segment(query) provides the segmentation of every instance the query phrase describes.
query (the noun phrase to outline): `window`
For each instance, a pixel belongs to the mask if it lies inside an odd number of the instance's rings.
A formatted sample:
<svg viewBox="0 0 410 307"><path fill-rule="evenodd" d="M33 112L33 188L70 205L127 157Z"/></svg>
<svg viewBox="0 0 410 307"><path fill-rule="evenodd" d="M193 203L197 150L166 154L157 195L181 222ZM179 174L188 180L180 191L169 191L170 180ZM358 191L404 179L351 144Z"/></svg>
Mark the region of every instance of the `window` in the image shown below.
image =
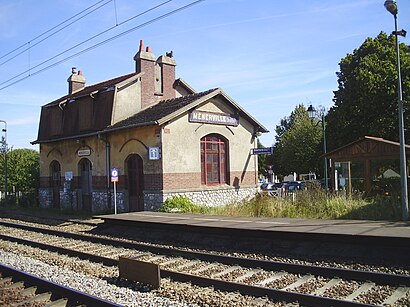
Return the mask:
<svg viewBox="0 0 410 307"><path fill-rule="evenodd" d="M60 186L61 176L61 167L59 162L55 160L53 160L50 165L50 172L51 186Z"/></svg>
<svg viewBox="0 0 410 307"><path fill-rule="evenodd" d="M202 184L208 185L212 185L221 184L227 183L227 142L218 135L208 135L201 139L201 180Z"/></svg>

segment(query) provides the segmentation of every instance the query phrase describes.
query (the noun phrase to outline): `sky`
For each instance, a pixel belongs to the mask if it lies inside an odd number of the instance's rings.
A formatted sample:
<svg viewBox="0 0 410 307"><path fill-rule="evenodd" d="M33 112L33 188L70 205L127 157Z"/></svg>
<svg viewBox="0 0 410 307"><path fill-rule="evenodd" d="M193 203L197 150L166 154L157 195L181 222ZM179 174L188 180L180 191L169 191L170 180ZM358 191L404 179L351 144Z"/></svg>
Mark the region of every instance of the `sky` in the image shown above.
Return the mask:
<svg viewBox="0 0 410 307"><path fill-rule="evenodd" d="M181 78L198 92L217 87L221 88L236 102L270 131L259 138L263 145L268 147L274 143L275 127L300 104L317 107L322 106L327 110L332 106L333 91L337 90L337 73L340 60L362 44L367 37L375 37L382 31L390 34L394 29L394 18L384 7L384 0L358 0L350 1L328 0L204 0L172 14L167 14L196 0L150 1L118 0L0 0L0 127L5 128L2 120L7 122L7 142L13 149L22 148L38 149L38 145L30 145L37 137L41 106L67 94L68 88L67 79L70 75L72 66L82 71L88 85L93 84L135 71L134 55L138 50L140 39L144 40L145 46L150 46L156 57L172 50L177 64L176 78ZM410 0L397 0L399 29L410 31ZM61 27L53 28L65 21L65 28L57 32ZM409 45L409 36L399 40ZM88 39L111 28L112 29L93 39ZM84 14L77 14L90 7ZM107 40L105 44L96 45ZM47 31L45 35L37 37Z"/></svg>

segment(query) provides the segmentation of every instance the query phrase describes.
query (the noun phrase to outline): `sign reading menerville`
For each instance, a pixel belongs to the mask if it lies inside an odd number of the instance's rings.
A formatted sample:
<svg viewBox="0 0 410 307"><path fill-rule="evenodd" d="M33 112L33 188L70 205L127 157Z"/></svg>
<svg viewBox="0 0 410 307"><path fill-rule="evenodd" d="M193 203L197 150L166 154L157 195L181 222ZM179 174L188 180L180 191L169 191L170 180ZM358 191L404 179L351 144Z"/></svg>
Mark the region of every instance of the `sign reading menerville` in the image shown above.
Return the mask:
<svg viewBox="0 0 410 307"><path fill-rule="evenodd" d="M239 122L239 118L229 115L229 114L200 111L194 110L196 111L192 111L189 115L189 121L192 122L204 123L213 124L223 125L234 126L238 126Z"/></svg>
<svg viewBox="0 0 410 307"><path fill-rule="evenodd" d="M273 147L268 147L264 148L255 148L251 149L251 153L252 155L256 155L269 154L267 155L273 154Z"/></svg>

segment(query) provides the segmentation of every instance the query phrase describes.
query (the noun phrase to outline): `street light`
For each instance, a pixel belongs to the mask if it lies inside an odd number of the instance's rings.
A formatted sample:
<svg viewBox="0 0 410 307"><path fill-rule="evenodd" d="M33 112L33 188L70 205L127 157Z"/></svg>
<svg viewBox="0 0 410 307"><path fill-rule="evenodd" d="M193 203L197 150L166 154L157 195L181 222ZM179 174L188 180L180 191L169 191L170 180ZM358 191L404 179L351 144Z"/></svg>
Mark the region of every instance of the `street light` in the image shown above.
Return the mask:
<svg viewBox="0 0 410 307"><path fill-rule="evenodd" d="M327 192L328 190L328 184L327 165L327 159L326 155L327 151L326 143L325 124L324 112L322 112L321 115L321 119L317 122L315 126L317 126L320 122L322 125L323 137L323 141L324 161L324 170L325 188ZM314 107L310 105L307 110L308 116L312 121L316 118L316 114L317 112Z"/></svg>
<svg viewBox="0 0 410 307"><path fill-rule="evenodd" d="M1 130L3 131L5 135L2 139L3 148L4 152L4 178L5 200L5 204L7 204L7 194L8 190L7 181L7 122L4 120L0 120L0 122L4 123L5 124L5 128Z"/></svg>
<svg viewBox="0 0 410 307"><path fill-rule="evenodd" d="M385 8L394 16L395 24L395 30L393 33L396 38L397 69L398 83L398 100L399 130L400 152L400 165L401 187L402 216L402 220L408 220L409 215L408 202L407 178L406 163L405 141L404 132L404 119L403 112L402 89L401 79L400 58L399 42L398 37L399 35L405 37L407 32L404 30L398 31L398 17L397 19L398 8L395 0L387 0L384 4Z"/></svg>

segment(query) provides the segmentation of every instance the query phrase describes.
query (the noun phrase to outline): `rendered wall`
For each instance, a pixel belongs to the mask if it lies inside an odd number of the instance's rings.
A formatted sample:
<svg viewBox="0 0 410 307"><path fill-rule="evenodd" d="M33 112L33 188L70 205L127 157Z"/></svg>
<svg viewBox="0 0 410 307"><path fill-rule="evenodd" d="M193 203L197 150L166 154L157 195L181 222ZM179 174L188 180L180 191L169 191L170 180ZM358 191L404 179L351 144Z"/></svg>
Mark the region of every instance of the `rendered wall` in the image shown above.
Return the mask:
<svg viewBox="0 0 410 307"><path fill-rule="evenodd" d="M113 106L112 121L111 123L112 125L118 122L127 118L141 110L141 81L136 81L136 82L126 87L127 88L117 89L117 94Z"/></svg>
<svg viewBox="0 0 410 307"><path fill-rule="evenodd" d="M201 166L200 143L201 138L209 134L215 133L221 135L227 139L229 148L228 153L229 174L230 176L229 185L234 186L243 185L247 186L256 185L257 157L250 155L250 151L255 145L256 140L252 137L253 133L253 128L246 120L240 118L238 127L211 124L193 123L189 122L187 113L168 125L164 126L162 137L164 177L164 190L170 190L192 188L201 188ZM196 109L198 110L232 114L234 111L228 108L225 103L220 100L215 99ZM182 178L186 178L185 182Z"/></svg>

